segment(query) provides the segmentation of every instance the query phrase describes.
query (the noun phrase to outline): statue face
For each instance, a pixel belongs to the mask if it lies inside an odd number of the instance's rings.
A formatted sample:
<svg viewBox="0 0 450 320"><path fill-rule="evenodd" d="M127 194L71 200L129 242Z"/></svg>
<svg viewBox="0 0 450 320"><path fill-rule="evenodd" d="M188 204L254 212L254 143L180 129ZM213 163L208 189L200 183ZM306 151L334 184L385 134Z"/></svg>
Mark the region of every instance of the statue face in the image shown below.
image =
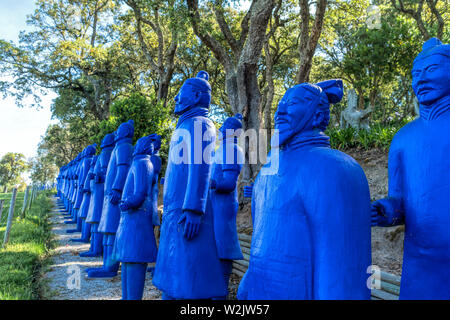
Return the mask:
<svg viewBox="0 0 450 320"><path fill-rule="evenodd" d="M412 71L412 86L420 104L425 106L429 106L446 96L450 96L450 59L440 54L436 54L415 62Z"/></svg>
<svg viewBox="0 0 450 320"><path fill-rule="evenodd" d="M278 108L275 114L275 129L279 129L279 145L283 144L293 136L298 133L313 129L313 116L315 113L315 107L319 101L319 95L310 89L303 86L295 87L288 90L279 103Z"/></svg>
<svg viewBox="0 0 450 320"><path fill-rule="evenodd" d="M179 93L177 95L174 99L176 104L175 107L175 114L181 114L186 111L194 107L198 104L200 93L201 92L195 91L193 86L187 84L183 84L183 85L180 89Z"/></svg>

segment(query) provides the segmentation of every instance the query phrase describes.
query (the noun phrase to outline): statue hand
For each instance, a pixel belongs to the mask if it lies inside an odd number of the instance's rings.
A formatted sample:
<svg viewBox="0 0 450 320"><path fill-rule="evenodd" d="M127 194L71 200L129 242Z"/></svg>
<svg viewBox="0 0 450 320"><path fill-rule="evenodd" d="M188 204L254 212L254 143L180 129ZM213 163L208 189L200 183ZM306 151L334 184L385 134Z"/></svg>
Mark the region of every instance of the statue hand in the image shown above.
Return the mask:
<svg viewBox="0 0 450 320"><path fill-rule="evenodd" d="M381 215L384 215L384 207L380 201L376 201L371 204L371 225L374 226L378 226L378 225L380 218Z"/></svg>
<svg viewBox="0 0 450 320"><path fill-rule="evenodd" d="M104 181L104 177L100 174L96 174L94 179L95 183L103 183Z"/></svg>
<svg viewBox="0 0 450 320"><path fill-rule="evenodd" d="M198 233L200 228L202 216L194 212L187 210L185 210L179 220L178 223L179 224L185 221L184 234L183 234L186 239L190 240L194 238Z"/></svg>
<svg viewBox="0 0 450 320"><path fill-rule="evenodd" d="M117 190L113 189L112 190L110 193L110 203L117 205L119 202L121 197L121 193Z"/></svg>
<svg viewBox="0 0 450 320"><path fill-rule="evenodd" d="M128 201L124 200L126 201L121 201L119 205L121 211L126 211L130 209L130 205Z"/></svg>

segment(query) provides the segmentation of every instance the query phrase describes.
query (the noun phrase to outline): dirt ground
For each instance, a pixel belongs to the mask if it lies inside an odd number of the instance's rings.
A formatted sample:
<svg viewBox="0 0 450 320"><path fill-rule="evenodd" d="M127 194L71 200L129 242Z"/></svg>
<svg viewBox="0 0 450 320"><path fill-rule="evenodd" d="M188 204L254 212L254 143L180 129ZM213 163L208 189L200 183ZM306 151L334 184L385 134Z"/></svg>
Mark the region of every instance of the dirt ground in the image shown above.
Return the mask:
<svg viewBox="0 0 450 320"><path fill-rule="evenodd" d="M401 271L403 252L404 226L390 227L391 228L372 227L372 263L378 266L383 270L397 275L401 275ZM369 184L372 201L386 197L388 189L387 161L387 152L379 149L374 149L367 151L355 149L345 152L351 156L361 165L365 172ZM238 231L248 234L252 233L251 216L251 204L248 202L239 210L237 219Z"/></svg>

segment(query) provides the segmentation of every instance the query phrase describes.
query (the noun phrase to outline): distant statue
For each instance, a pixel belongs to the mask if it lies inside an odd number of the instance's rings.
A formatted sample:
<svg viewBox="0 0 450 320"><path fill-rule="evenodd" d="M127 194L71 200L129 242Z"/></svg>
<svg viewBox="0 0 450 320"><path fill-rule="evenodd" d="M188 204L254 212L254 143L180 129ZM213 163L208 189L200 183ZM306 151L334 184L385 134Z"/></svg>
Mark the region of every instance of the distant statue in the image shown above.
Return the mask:
<svg viewBox="0 0 450 320"><path fill-rule="evenodd" d="M82 228L82 233L81 238L70 239L72 240L70 241L87 243L90 241L91 233L91 225L86 223L86 219L88 212L91 200L91 191L90 186L94 176L93 172L97 158L98 157L93 155L96 153L96 144L86 147L86 166L89 165L89 170L83 183L82 189L83 195L83 199L78 214L78 218L81 222Z"/></svg>
<svg viewBox="0 0 450 320"><path fill-rule="evenodd" d="M225 285L228 287L229 280L232 268L232 261L243 259L237 233L236 218L238 207L237 181L244 162L242 149L237 145L237 140L242 131L242 114L237 114L233 117L227 118L222 126L219 130L219 146L215 153L214 162L212 170L209 198L213 214L215 239L219 257L221 261ZM227 296L224 296L217 299L225 299Z"/></svg>
<svg viewBox="0 0 450 320"><path fill-rule="evenodd" d="M357 130L363 129L370 130L368 117L372 110L370 107L364 110L357 110L358 102L358 98L356 93L354 89L350 89L348 93L348 103L347 108L342 111L341 116L341 125L345 128L351 127Z"/></svg>
<svg viewBox="0 0 450 320"><path fill-rule="evenodd" d="M80 161L82 153L80 153L72 160L69 175L69 179L68 202L69 212L71 220L64 222L67 224L77 224L77 219L76 210L74 209L75 197L77 193L77 189L78 185L77 181L78 177L77 172L80 165ZM77 231L76 229L69 232L70 234Z"/></svg>
<svg viewBox="0 0 450 320"><path fill-rule="evenodd" d="M131 164L133 151L132 141L134 134L134 121L131 120L120 125L116 132L115 145L108 166L106 174L104 191L105 195L101 217L98 228L99 232L103 233L103 253L105 262L102 268L89 270L88 275L89 278L107 278L116 276L120 263L115 258L113 254L113 247L120 218L120 210L119 205L126 177Z"/></svg>
<svg viewBox="0 0 450 320"><path fill-rule="evenodd" d="M114 247L114 254L122 264L122 300L138 300L142 299L144 287L147 263L156 262L157 248L153 228L153 186L157 183L154 178L154 172L151 160L152 146L153 141L151 136L147 136L139 139L135 148L133 161L129 171L125 184L120 205L121 212L121 216Z"/></svg>
<svg viewBox="0 0 450 320"><path fill-rule="evenodd" d="M186 80L175 98L175 113L180 116L175 130L171 140L168 162L164 183L164 209L159 246L158 255L153 278L153 284L163 292L163 299L207 299L226 295L227 289L223 280L221 265L215 242L212 211L207 210L207 201L210 185L212 154L215 142L215 128L208 115L211 98L211 89L206 72L200 71L197 76Z"/></svg>
<svg viewBox="0 0 450 320"><path fill-rule="evenodd" d="M80 257L94 257L101 256L103 252L103 248L102 244L103 238L103 234L98 231L98 225L100 221L102 212L104 197L104 185L107 168L115 143L114 141L115 137L114 133L106 134L103 139L100 147L101 151L93 171L93 178L91 181L90 188L92 193L87 215L86 219L86 223L91 225L91 241L90 250L86 252L80 253Z"/></svg>
<svg viewBox="0 0 450 320"><path fill-rule="evenodd" d="M90 145L83 150L81 154L80 162L77 170L76 177L76 191L74 195L74 222L76 222L76 229L71 229L66 231L67 233L82 232L83 224L83 219L80 218L81 206L86 195L84 191L84 187L85 181L88 175L92 158L96 151L96 145ZM90 195L89 195L87 201L84 202L86 208L89 204ZM71 239L77 241L80 239Z"/></svg>
<svg viewBox="0 0 450 320"><path fill-rule="evenodd" d="M258 175L253 185L252 206L253 229L249 267L240 284L237 295L238 299L260 300L283 299L370 299L370 291L366 284L368 276L366 270L371 264L370 196L368 182L362 169L356 161L349 156L330 147L329 138L323 132L328 125L330 116L330 104L339 102L343 94L342 80L330 80L315 84L303 83L288 89L279 104L275 116L275 128L280 133L273 136L271 153L278 149L278 157L270 156L270 162L279 161L278 173L270 175Z"/></svg>
<svg viewBox="0 0 450 320"><path fill-rule="evenodd" d="M400 291L400 299L450 299L450 207L448 203L448 197L450 193L450 159L449 155L450 145L450 71L450 45L444 45L436 37L424 42L422 50L413 62L412 75L412 86L420 105L420 117L404 126L395 136L390 146L388 167L389 179L389 197L373 202L373 225L388 226L405 224L404 253Z"/></svg>

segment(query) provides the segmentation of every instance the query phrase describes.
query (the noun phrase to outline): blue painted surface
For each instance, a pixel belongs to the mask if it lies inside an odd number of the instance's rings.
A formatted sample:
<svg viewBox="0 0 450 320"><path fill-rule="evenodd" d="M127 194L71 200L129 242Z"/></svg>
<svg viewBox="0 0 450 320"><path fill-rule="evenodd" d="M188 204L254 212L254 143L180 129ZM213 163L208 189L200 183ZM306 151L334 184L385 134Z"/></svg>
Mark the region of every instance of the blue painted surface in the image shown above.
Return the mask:
<svg viewBox="0 0 450 320"><path fill-rule="evenodd" d="M122 262L122 273L123 299L141 299L143 292L146 268L146 263L156 262L157 248L153 228L153 195L154 185L158 183L154 178L154 171L151 159L153 141L152 136L147 136L139 139L134 150L133 161L129 170L124 187L120 205L121 213L120 222L117 231L113 254L118 261Z"/></svg>
<svg viewBox="0 0 450 320"><path fill-rule="evenodd" d="M132 140L134 133L134 122L131 120L121 124L117 130L115 136L115 146L112 152L106 173L103 205L101 217L97 231L103 233L103 247L104 263L102 268L98 270L90 270L87 277L110 277L116 275L120 264L113 254L113 247L120 218L120 212L119 203L129 168L131 164L133 151Z"/></svg>
<svg viewBox="0 0 450 320"><path fill-rule="evenodd" d="M450 159L449 155L450 145L450 73L450 45L443 45L436 37L425 42L422 52L414 60L412 72L413 79L412 85L420 105L420 117L402 128L396 135L391 143L388 162L389 184L388 198L379 200L373 203L373 225L386 226L405 224L404 252L400 299L450 299L450 207L447 200L450 193Z"/></svg>
<svg viewBox="0 0 450 320"><path fill-rule="evenodd" d="M115 137L114 133L109 133L103 139L101 145L101 152L97 159L93 172L93 178L90 182L90 188L92 192L91 198L86 219L86 223L91 225L91 244L88 252L80 253L80 256L85 257L94 257L101 256L103 252L103 246L102 242L103 238L103 234L98 231L98 224L99 224L102 212L104 196L104 182L108 165L115 143Z"/></svg>
<svg viewBox="0 0 450 320"><path fill-rule="evenodd" d="M221 265L215 242L213 219L211 210L207 210L207 202L212 166L212 153L214 149L215 137L215 129L213 123L208 118L208 110L211 98L211 90L206 72L199 72L197 77L186 80L175 99L175 113L180 115L175 132L172 137L167 168L164 183L164 209L158 254L154 273L153 284L163 292L163 298L186 299L206 299L226 295L227 290L223 280ZM189 143L195 140L194 133L196 129L200 139L200 143ZM184 160L180 164L176 160L181 155ZM205 154L206 158L202 156L198 154Z"/></svg>
<svg viewBox="0 0 450 320"><path fill-rule="evenodd" d="M366 269L371 264L370 231L370 195L367 181L363 171L356 161L344 153L330 148L328 137L322 132L328 124L330 103L337 103L342 97L342 82L337 79L317 84L301 84L289 89L281 100L275 115L275 129L280 130L279 141L273 140L272 149L279 148L278 160L270 157L270 161L279 161L279 171L272 175L258 175L254 183L252 202L253 231L249 267L240 284L238 292L238 299L370 299L370 292L366 285Z"/></svg>

